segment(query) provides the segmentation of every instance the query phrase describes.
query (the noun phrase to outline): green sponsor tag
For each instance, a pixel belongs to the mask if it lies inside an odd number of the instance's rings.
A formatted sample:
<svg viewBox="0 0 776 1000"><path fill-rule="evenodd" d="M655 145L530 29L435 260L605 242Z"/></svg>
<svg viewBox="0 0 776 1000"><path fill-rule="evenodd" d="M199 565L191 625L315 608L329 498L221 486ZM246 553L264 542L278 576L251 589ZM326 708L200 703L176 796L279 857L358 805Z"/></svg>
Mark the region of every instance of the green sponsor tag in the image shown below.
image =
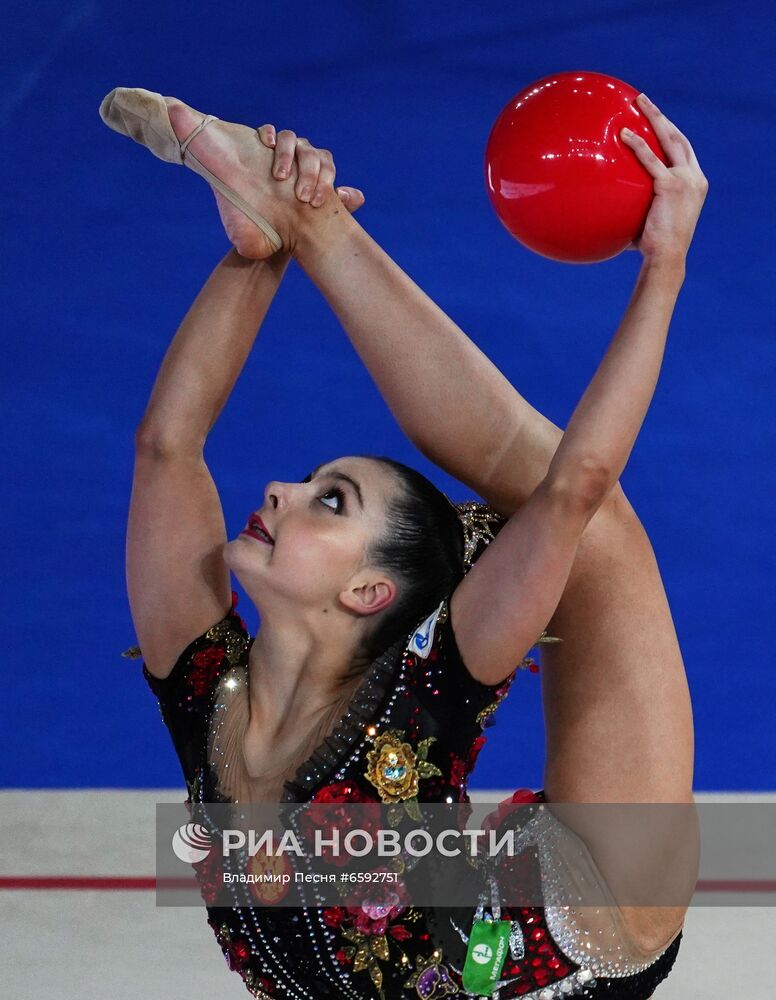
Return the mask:
<svg viewBox="0 0 776 1000"><path fill-rule="evenodd" d="M478 918L474 921L469 939L467 953L463 970L463 986L466 991L481 996L491 996L494 984L498 981L508 952L511 920L499 920L485 921Z"/></svg>

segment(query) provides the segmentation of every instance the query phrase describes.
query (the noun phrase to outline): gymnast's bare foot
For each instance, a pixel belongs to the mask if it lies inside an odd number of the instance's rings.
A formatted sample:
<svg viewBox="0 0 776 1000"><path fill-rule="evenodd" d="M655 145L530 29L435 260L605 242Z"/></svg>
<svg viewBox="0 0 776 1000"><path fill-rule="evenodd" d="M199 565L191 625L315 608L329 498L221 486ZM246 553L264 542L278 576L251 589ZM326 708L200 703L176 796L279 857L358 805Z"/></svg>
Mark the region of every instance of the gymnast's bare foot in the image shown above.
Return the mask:
<svg viewBox="0 0 776 1000"><path fill-rule="evenodd" d="M261 142L255 129L235 123L214 120L194 138L188 147L206 168L231 188L268 221L281 237L284 249L291 250L294 244L296 215L301 204L294 194L295 166L286 180L279 181L272 177L273 151ZM241 255L253 259L264 259L275 253L275 248L265 234L242 212L213 188L221 220L229 239ZM179 140L185 139L201 122L205 116L176 98L165 97L172 128Z"/></svg>

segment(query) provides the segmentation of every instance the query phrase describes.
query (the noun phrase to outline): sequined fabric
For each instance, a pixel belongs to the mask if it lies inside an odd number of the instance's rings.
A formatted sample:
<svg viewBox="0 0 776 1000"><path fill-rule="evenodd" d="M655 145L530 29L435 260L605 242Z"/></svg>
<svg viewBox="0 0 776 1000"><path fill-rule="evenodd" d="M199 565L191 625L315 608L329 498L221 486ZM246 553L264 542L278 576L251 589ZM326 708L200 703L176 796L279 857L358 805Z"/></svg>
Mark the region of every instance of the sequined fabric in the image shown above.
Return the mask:
<svg viewBox="0 0 776 1000"><path fill-rule="evenodd" d="M467 782L498 707L510 690L516 671L498 685L482 685L469 674L458 652L446 600L407 638L399 640L370 666L347 708L325 739L283 784L281 799L288 802L468 802ZM474 910L411 907L400 900L377 910L348 905L289 909L264 906L216 907L208 903L221 876L215 854L195 866L210 925L230 969L239 974L251 994L261 1000L325 1000L435 1000L463 994L461 975ZM184 650L167 679L155 679L143 664L143 675L156 696L182 767L190 800L202 803L239 801L238 766L229 727L230 713L246 693L248 660L252 641L234 605L228 614ZM552 933L548 912L524 907L501 915L511 920L510 951L496 996L504 1000L516 997L545 1000L569 996L646 1000L672 967L679 938L651 966L633 975L612 956L613 975L602 978L561 950L570 926L556 916ZM473 557L492 537L493 518L472 549ZM523 791L512 798L540 803L541 795ZM537 669L529 658L521 666Z"/></svg>

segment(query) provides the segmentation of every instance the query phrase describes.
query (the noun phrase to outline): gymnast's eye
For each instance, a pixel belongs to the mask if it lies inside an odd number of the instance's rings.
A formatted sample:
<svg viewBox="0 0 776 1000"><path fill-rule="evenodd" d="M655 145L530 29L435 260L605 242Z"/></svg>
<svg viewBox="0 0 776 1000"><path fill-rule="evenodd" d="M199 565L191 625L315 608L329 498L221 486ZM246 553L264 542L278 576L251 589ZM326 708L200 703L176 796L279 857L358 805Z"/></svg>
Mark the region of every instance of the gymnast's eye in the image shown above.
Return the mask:
<svg viewBox="0 0 776 1000"><path fill-rule="evenodd" d="M337 488L332 488L319 497L320 502L331 509L337 514L341 514L344 504L344 495L342 490Z"/></svg>

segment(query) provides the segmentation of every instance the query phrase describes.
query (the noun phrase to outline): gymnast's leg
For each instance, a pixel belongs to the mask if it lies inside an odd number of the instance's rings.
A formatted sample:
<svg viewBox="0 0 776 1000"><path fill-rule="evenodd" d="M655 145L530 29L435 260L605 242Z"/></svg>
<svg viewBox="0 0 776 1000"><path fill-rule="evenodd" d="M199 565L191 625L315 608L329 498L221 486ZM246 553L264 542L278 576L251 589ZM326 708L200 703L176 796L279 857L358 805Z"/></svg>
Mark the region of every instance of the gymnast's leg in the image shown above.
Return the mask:
<svg viewBox="0 0 776 1000"><path fill-rule="evenodd" d="M543 679L547 740L545 791L550 802L686 803L692 801L693 728L687 680L666 595L649 538L619 487L591 522L580 545L568 585L548 630L565 641L548 648ZM455 325L411 281L356 224L335 206L333 211L310 218L301 229L295 253L300 264L325 295L405 432L426 455L476 490L506 514L517 508L542 479L562 434L513 389ZM682 924L684 906L633 909L625 912L629 927L645 951L665 945Z"/></svg>
<svg viewBox="0 0 776 1000"><path fill-rule="evenodd" d="M545 786L549 799L570 802L689 802L692 784L693 740L688 687L671 614L651 545L632 508L619 487L587 527L566 589L549 629L565 641L548 649L544 677L548 751ZM334 207L330 215L313 216L300 233L296 254L299 263L326 296L405 432L422 451L506 513L513 512L542 480L562 433L522 398L449 318L395 265L350 216Z"/></svg>

